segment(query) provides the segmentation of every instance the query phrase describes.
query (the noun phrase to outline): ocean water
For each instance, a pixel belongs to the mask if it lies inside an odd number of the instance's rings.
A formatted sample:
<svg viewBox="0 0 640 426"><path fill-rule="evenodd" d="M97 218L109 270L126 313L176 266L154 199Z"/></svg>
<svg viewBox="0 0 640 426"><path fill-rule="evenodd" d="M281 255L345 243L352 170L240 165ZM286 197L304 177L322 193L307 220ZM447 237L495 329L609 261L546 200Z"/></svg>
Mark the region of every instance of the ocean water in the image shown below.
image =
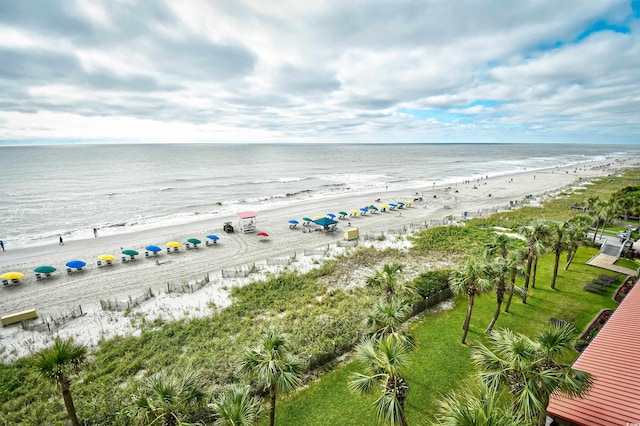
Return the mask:
<svg viewBox="0 0 640 426"><path fill-rule="evenodd" d="M323 144L304 145L252 144L185 144L143 145L64 145L0 147L0 238L11 248L53 243L60 233L66 239L89 238L93 227L98 227L101 235L112 234L228 215L243 210L256 210L342 194L366 193L386 189L409 189L456 182L488 175L492 176L572 164L593 159L607 162L640 154L640 147L632 145L427 144L345 145Z"/></svg>

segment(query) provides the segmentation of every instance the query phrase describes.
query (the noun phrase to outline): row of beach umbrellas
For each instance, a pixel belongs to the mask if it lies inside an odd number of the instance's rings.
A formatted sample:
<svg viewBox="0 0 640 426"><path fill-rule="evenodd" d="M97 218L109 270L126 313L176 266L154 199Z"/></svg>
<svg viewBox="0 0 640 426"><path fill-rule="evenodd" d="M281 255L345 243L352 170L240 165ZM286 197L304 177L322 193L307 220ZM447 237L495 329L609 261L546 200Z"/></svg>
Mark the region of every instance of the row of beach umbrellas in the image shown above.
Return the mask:
<svg viewBox="0 0 640 426"><path fill-rule="evenodd" d="M0 275L0 279L5 280L18 280L24 278L24 274L20 272L12 271ZM43 265L34 268L34 272L41 274L50 274L58 270L54 267L49 265ZM87 264L85 261L80 260L71 260L65 264L66 267L74 269L83 269ZM96 257L99 260L109 262L115 260L115 256L108 254L102 254ZM126 249L121 252L122 254L133 257L139 255L138 251L130 249ZM160 247L153 245L145 246L145 250L155 253L162 251ZM167 247L175 248L182 247L181 243L175 241L167 242ZM192 244L197 245L203 243L198 239L194 238L190 238L186 241ZM205 236L215 243L219 240L218 236L212 234Z"/></svg>
<svg viewBox="0 0 640 426"><path fill-rule="evenodd" d="M329 224L338 223L334 221L336 215L332 213L328 213L324 216L317 215L313 219L309 217L302 217L303 225L312 222L325 226L323 219L328 219L334 222ZM359 210L354 209L350 211L352 215L363 214L370 212L378 212L379 208L374 205L371 205L360 208ZM397 203L389 203L381 206L380 208L384 211L387 209L403 208L406 204L408 206L412 204L411 200L407 202L398 201ZM344 218L350 214L346 211L338 211L339 218ZM287 222L293 227L299 224L298 220L292 219ZM324 223L318 223L319 221Z"/></svg>

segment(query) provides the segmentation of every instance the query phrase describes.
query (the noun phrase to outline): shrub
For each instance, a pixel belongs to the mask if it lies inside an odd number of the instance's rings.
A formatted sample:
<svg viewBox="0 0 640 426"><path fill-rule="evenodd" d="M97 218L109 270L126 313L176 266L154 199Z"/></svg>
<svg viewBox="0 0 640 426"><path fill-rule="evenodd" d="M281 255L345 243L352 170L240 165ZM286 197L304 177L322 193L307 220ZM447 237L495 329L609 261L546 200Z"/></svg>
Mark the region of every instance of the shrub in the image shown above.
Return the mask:
<svg viewBox="0 0 640 426"><path fill-rule="evenodd" d="M449 286L448 279L450 272L449 270L439 270L435 271L429 271L421 274L413 280L417 293L423 298L428 297Z"/></svg>

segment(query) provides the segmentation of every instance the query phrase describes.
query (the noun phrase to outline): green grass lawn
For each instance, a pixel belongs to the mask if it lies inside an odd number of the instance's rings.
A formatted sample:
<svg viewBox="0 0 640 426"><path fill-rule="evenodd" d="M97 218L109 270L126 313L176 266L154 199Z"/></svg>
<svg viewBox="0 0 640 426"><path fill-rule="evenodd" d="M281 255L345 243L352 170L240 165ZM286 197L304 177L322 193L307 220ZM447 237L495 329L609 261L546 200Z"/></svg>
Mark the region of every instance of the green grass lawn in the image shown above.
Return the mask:
<svg viewBox="0 0 640 426"><path fill-rule="evenodd" d="M614 265L623 267L637 271L640 266L640 265L632 260L628 259L621 258L616 261L615 261Z"/></svg>
<svg viewBox="0 0 640 426"><path fill-rule="evenodd" d="M418 345L405 376L411 389L406 408L409 424L428 424L433 422L440 395L454 389L474 371L470 359L470 346L475 342L487 340L484 331L495 311L495 294L491 293L476 298L467 346L461 344L462 326L467 307L466 296L457 298L453 310L425 315L423 319L411 325L410 329L416 338ZM536 289L532 289L526 305L514 297L510 314L502 313L496 327L506 327L532 337L549 324L552 317L572 322L581 332L600 310L605 308L614 309L617 305L611 298L616 288L609 288L605 294L593 294L583 290L583 285L601 273L600 269L588 266L583 263L596 253L595 249L581 248L568 272L561 267L556 291L549 290L549 286L553 265L553 256L545 256L539 263ZM354 425L375 424L373 401L376 396L366 397L351 394L347 388L348 374L359 369L357 362L349 363L328 373L319 380L279 403L276 418L279 425Z"/></svg>

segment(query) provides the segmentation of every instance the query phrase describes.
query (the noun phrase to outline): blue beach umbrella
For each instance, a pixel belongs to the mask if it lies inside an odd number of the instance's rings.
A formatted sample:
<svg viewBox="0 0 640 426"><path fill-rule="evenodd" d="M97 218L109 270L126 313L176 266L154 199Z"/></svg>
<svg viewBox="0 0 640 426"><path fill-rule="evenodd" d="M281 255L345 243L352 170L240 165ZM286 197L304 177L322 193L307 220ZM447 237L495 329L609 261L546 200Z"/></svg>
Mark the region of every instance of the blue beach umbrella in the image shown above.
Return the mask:
<svg viewBox="0 0 640 426"><path fill-rule="evenodd" d="M66 263L66 265L67 267L76 269L83 268L85 265L86 267L86 262L79 260L73 260Z"/></svg>
<svg viewBox="0 0 640 426"><path fill-rule="evenodd" d="M295 225L299 224L299 222L297 220L293 219L291 220L289 220L288 223Z"/></svg>
<svg viewBox="0 0 640 426"><path fill-rule="evenodd" d="M145 247L145 249L151 252L157 253L158 252L162 251L162 249L160 247L152 245Z"/></svg>
<svg viewBox="0 0 640 426"><path fill-rule="evenodd" d="M219 237L215 235L207 235L206 237L211 240L215 241L219 240Z"/></svg>
<svg viewBox="0 0 640 426"><path fill-rule="evenodd" d="M364 207L359 209L361 210L359 211L366 212L368 211L368 207Z"/></svg>
<svg viewBox="0 0 640 426"><path fill-rule="evenodd" d="M336 215L332 213L328 213L327 215L326 213L326 216L332 219L333 219L337 216Z"/></svg>

